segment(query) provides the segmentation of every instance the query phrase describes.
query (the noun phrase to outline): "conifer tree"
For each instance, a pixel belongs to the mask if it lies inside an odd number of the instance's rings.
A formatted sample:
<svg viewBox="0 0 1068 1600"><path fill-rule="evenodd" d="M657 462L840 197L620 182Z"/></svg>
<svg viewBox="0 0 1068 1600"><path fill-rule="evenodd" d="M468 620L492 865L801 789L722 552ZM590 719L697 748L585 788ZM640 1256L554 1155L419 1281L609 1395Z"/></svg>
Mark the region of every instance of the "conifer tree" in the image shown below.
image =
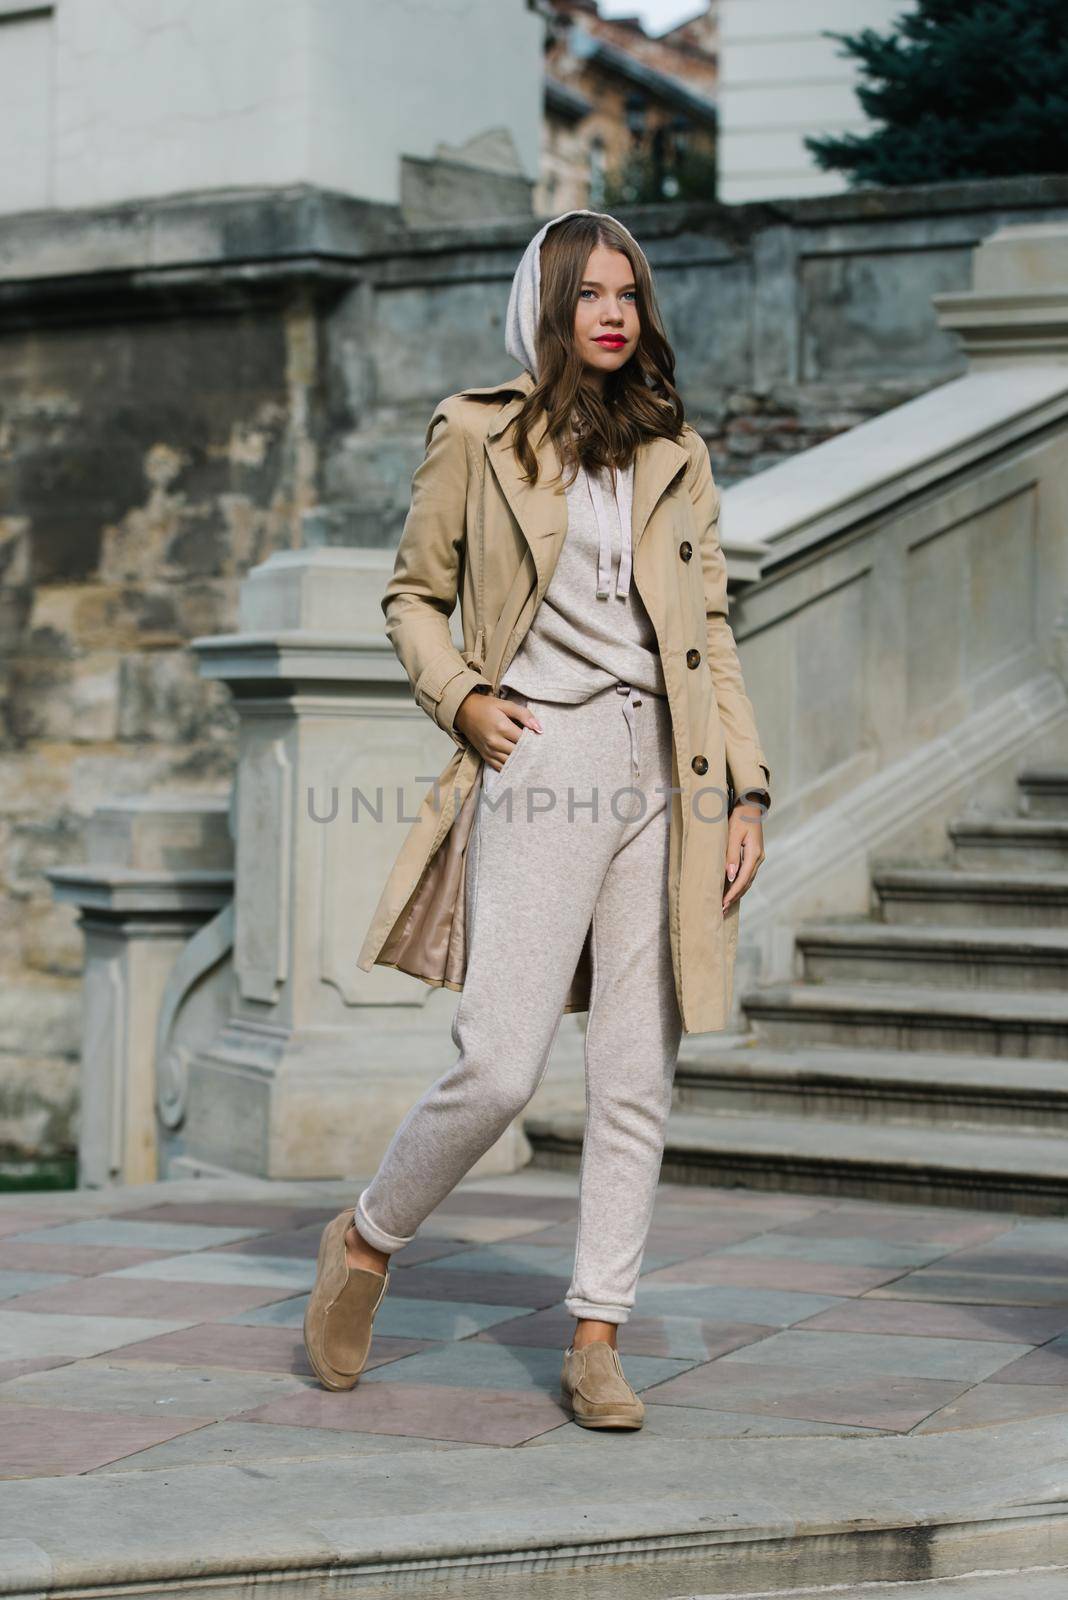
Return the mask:
<svg viewBox="0 0 1068 1600"><path fill-rule="evenodd" d="M899 17L888 35L867 27L856 34L830 32L859 63L858 100L877 126L867 133L805 138L804 143L822 169L847 172L851 185L898 185L1068 171L1068 0L914 0L913 8Z"/></svg>

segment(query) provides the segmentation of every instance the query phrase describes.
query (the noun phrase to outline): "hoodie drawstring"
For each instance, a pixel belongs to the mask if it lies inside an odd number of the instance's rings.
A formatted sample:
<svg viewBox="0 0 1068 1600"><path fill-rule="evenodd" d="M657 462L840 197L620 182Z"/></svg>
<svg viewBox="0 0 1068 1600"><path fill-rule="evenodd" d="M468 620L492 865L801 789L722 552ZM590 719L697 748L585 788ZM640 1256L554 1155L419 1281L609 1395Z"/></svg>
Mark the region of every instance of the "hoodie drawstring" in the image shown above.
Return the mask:
<svg viewBox="0 0 1068 1600"><path fill-rule="evenodd" d="M616 595L625 599L629 593L632 567L632 496L629 475L616 471L616 501L618 508L621 537L621 552L617 576ZM601 598L608 598L611 570L612 528L601 483L593 473L587 470L585 474L599 531L599 552L596 594Z"/></svg>
<svg viewBox="0 0 1068 1600"><path fill-rule="evenodd" d="M638 751L638 735L634 715L634 708L642 705L641 693L636 686L620 682L615 685L616 693L628 696L622 705L623 713L629 729L631 759L635 780L640 776L640 767Z"/></svg>

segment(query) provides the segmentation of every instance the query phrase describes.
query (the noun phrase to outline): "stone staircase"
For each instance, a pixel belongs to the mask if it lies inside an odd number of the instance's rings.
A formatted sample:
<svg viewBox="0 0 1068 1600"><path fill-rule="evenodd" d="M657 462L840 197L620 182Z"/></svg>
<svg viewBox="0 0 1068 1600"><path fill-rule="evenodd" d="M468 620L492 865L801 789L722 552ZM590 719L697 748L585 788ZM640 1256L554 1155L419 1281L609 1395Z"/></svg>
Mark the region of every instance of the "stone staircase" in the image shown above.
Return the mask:
<svg viewBox="0 0 1068 1600"><path fill-rule="evenodd" d="M1046 1213L1068 1211L1068 767L1020 771L1017 814L988 820L960 819L948 824L948 859L941 863L878 866L873 874L873 915L822 920L803 927L797 939L798 979L754 987L741 998L748 1031L732 1036L695 1036L683 1040L663 1167L664 1179ZM524 1125L538 1165L571 1166L581 1152L582 1117L529 1118Z"/></svg>

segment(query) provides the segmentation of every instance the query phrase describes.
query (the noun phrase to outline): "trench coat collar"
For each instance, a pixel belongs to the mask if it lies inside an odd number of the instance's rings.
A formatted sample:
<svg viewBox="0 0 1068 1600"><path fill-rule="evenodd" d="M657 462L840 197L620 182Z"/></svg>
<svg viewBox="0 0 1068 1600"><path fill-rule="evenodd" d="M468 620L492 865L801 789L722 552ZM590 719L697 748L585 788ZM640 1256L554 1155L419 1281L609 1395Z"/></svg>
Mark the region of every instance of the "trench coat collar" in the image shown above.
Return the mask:
<svg viewBox="0 0 1068 1600"><path fill-rule="evenodd" d="M538 463L538 482L532 486L525 481L510 441L501 437L536 382L526 370L496 385L462 390L463 395L484 396L500 394L504 402L486 432L485 449L496 477L528 543L537 570L539 596L547 587L568 527L567 504L559 479L562 464L554 444L543 432L537 442L531 440ZM643 441L635 456L632 507L632 548L636 554L655 506L676 475L690 462L686 447L662 436Z"/></svg>

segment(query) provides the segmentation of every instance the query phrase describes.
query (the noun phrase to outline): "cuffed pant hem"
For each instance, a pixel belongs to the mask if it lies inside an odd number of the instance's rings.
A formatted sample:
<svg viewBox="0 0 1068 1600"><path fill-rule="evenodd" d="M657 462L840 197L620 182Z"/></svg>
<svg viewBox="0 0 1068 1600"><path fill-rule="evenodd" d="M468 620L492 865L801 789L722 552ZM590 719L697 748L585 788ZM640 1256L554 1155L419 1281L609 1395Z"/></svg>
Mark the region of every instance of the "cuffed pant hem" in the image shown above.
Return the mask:
<svg viewBox="0 0 1068 1600"><path fill-rule="evenodd" d="M611 1323L622 1324L628 1320L631 1308L616 1304L598 1304L575 1298L566 1298L564 1304L567 1313L577 1318L591 1319Z"/></svg>
<svg viewBox="0 0 1068 1600"><path fill-rule="evenodd" d="M358 1198L353 1214L355 1226L362 1237L373 1247L384 1252L391 1253L398 1251L410 1243L415 1236L404 1237L394 1236L377 1226L368 1216L364 1207L365 1190Z"/></svg>

